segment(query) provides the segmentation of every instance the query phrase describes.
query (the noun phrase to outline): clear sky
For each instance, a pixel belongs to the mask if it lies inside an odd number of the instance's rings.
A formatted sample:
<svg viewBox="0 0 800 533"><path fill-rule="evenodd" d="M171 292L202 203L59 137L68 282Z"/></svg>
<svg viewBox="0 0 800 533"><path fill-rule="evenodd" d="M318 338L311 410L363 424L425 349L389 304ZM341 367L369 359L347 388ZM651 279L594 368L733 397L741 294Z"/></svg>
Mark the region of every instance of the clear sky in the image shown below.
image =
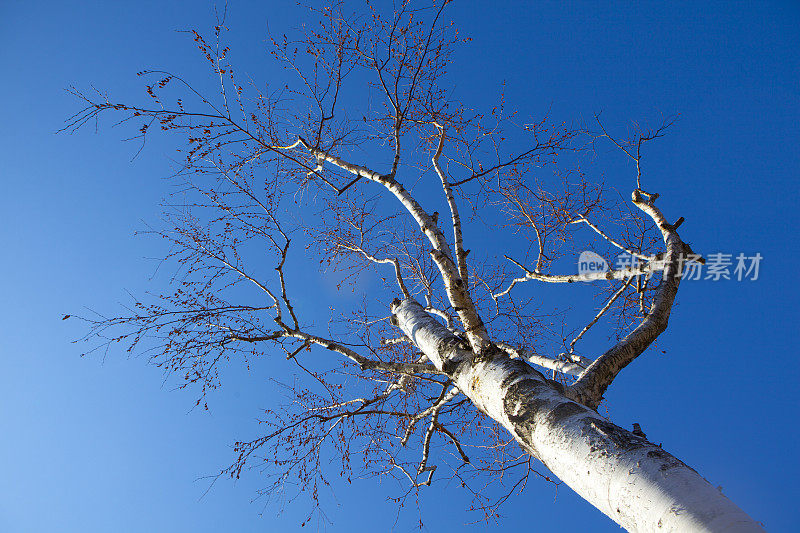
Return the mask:
<svg viewBox="0 0 800 533"><path fill-rule="evenodd" d="M1 532L292 531L304 520L305 505L267 506L253 499L260 482L255 472L237 483L220 481L206 494L207 476L230 462L232 441L252 434L256 412L276 399L260 378L234 373L207 412L192 409L195 395L174 388L143 360L112 352L106 357L79 358L81 348L69 342L82 334L81 324L60 319L88 307L110 312L131 293L146 292L160 245L132 234L158 218L158 200L166 193L169 149L156 142L131 163L135 149L112 128L69 135L53 134L79 105L63 88L93 84L123 98L143 96L137 70L162 67L199 79L207 74L188 37L174 30L209 27L213 20L212 4L203 1L69 2L4 0L0 5L0 136L2 331L0 346L0 526ZM795 530L799 462L797 308L800 81L800 3L784 2L612 2L455 2L448 13L473 41L459 52L453 74L457 89L475 105L505 82L507 101L533 113L549 110L560 120L585 120L601 110L607 122L620 125L681 113L679 122L648 156L649 178L665 212L687 218L681 233L697 251L763 255L759 280L684 283L661 345L627 368L606 396L613 420L624 427L639 420L649 437L695 468L771 531ZM548 483L534 483L504 507L505 522L464 526L471 531L524 527L528 530L615 531L619 528L562 486L556 494ZM302 22L303 12L291 2L230 0L228 24L241 68L267 80L273 67L265 57L266 25L277 35ZM396 512L385 496L398 494L398 487L359 480L338 488L327 509L331 531L389 530ZM465 500L444 485L431 488L420 508L428 531L448 531L480 517L464 512ZM415 509L402 512L395 529L411 530L419 517ZM620 190L630 190L626 176L605 175Z"/></svg>

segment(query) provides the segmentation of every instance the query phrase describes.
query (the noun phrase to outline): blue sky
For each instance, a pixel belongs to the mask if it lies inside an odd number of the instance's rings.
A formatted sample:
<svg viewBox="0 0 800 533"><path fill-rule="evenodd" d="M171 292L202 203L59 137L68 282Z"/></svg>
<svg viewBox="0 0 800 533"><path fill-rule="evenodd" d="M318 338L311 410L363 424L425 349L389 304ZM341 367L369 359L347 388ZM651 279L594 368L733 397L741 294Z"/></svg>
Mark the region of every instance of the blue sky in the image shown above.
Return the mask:
<svg viewBox="0 0 800 533"><path fill-rule="evenodd" d="M0 5L0 52L4 73L0 86L2 215L0 228L3 336L0 356L0 531L293 531L304 518L304 505L268 506L254 499L259 476L250 474L236 484L221 480L204 497L210 475L231 460L230 443L254 430L254 416L275 398L261 377L234 370L208 412L192 409L195 396L164 381L159 370L119 353L85 359L70 341L83 334L80 324L60 319L88 307L111 311L131 293L153 289L149 281L161 244L132 235L159 216L158 202L167 189L169 147L155 142L131 163L135 149L113 128L68 135L53 134L79 104L62 90L71 84L100 87L124 99L144 96L136 71L163 67L200 80L207 74L188 37L174 30L209 27L214 19L211 2L25 2L9 0ZM578 122L602 110L604 119L624 131L627 123L681 113L676 126L647 154L648 175L664 212L687 218L681 234L698 252L762 253L761 278L754 282L685 282L661 345L628 367L607 394L610 415L619 425L641 422L648 436L698 470L771 531L790 531L796 515L795 484L798 475L797 324L798 207L800 90L800 5L789 2L674 2L670 3L508 2L499 7L483 2L455 2L448 13L472 42L458 53L452 74L457 92L473 105L492 105L503 80L507 102L533 114L550 109L554 119ZM464 526L472 532L530 525L532 512L543 530L618 531L617 527L562 486L557 495L549 484L533 484L506 506L504 523ZM281 33L303 21L303 12L292 3L230 1L228 24L240 68L268 80L274 68L265 57L265 29ZM399 492L396 485L357 481L338 489L327 510L330 531L389 530L396 510L385 497ZM464 512L465 500L445 485L431 488L420 508L429 531L446 531L479 518ZM609 165L605 180L626 192L630 187L624 165ZM402 512L395 529L411 530L419 515L414 508Z"/></svg>

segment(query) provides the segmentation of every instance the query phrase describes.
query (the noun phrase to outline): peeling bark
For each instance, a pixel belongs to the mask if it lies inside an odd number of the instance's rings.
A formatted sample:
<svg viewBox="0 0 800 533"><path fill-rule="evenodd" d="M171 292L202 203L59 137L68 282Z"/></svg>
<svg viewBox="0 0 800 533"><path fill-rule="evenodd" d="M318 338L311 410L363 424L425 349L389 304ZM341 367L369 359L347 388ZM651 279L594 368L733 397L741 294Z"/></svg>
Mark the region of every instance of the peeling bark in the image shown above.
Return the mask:
<svg viewBox="0 0 800 533"><path fill-rule="evenodd" d="M430 315L413 299L393 302L392 310L401 329L440 371L444 371L477 408L505 427L526 451L541 461L564 482L589 502L627 530L640 532L669 531L747 532L762 531L761 527L694 470L658 446L605 420L593 410L566 397L560 384L549 380L520 359L511 359L499 350L490 350L477 354Z"/></svg>

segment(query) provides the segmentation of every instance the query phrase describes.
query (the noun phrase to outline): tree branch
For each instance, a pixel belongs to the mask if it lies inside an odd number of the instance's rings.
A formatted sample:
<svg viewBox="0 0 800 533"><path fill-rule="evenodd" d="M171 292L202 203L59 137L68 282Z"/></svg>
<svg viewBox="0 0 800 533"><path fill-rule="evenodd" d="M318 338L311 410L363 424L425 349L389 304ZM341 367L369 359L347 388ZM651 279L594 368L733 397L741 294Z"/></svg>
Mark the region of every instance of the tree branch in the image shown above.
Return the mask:
<svg viewBox="0 0 800 533"><path fill-rule="evenodd" d="M419 225L422 233L427 237L433 248L430 253L440 271L450 303L456 310L465 328L467 337L472 345L479 351L491 345L485 325L478 314L466 283L461 277L449 246L434 217L426 212L407 190L393 176L380 174L366 167L347 162L341 158L320 149L311 146L301 138L301 143L319 160L325 161L357 176L362 177L382 185L396 197Z"/></svg>
<svg viewBox="0 0 800 533"><path fill-rule="evenodd" d="M498 348L509 354L510 358L520 358L544 368L557 371L569 375L578 376L585 370L580 365L554 359L530 353L526 350L516 348L506 343L496 343Z"/></svg>
<svg viewBox="0 0 800 533"><path fill-rule="evenodd" d="M603 395L620 371L642 353L666 329L673 302L681 279L679 270L682 265L682 254L687 253L689 249L681 240L677 232L654 204L657 195L644 192L637 188L632 195L634 205L651 218L661 232L666 248L662 278L656 290L653 306L638 326L626 337L595 360L567 390L568 397L595 409L602 400Z"/></svg>
<svg viewBox="0 0 800 533"><path fill-rule="evenodd" d="M525 273L524 277L514 278L508 288L501 292L493 295L496 299L509 293L516 284L532 280L549 283L561 283L590 282L604 280L617 280L630 278L641 275L650 275L658 272L662 270L664 263L658 255L647 263L635 268L630 268L614 270L609 270L605 272L593 272L585 274L563 275L556 275L544 274L529 270L521 264L508 256L504 257L522 269Z"/></svg>

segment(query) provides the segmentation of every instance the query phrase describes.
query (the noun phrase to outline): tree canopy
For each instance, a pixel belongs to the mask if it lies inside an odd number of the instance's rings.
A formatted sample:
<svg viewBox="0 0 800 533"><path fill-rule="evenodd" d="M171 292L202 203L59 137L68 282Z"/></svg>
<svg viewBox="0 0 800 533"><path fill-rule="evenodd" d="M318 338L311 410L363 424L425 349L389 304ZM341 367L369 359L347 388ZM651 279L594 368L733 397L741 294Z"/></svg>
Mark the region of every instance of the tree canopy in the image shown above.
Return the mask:
<svg viewBox="0 0 800 533"><path fill-rule="evenodd" d="M659 305L659 270L645 265L664 260L660 213L637 212L636 204L656 199L647 192L646 148L672 123L671 118L615 135L602 116L586 124L555 123L545 115L525 118L510 110L499 88L496 105L477 111L459 101L446 78L452 48L465 41L440 18L439 10L404 7L384 19L376 10L364 16L342 17L335 8L315 12L322 24L297 38L272 38L274 57L298 77L295 84L262 87L242 81L227 62L223 19L209 36L192 34L219 81L219 94L205 94L174 73L145 71L151 105L125 103L76 89L89 105L68 127L78 127L109 110L137 123L142 142L158 127L187 141L176 175L177 191L165 203L165 223L152 230L171 243L168 258L180 265L172 279L176 289L157 300L136 299L129 314L94 321L95 333L149 354L172 375L199 392L202 406L207 393L220 385L224 364L258 365L266 353L284 352L287 363L306 383L272 376L295 395L288 405L269 409L263 419L276 430L235 445L240 456L227 472L237 477L245 467L265 461L276 482L264 488L269 493L291 480L314 499L330 473L407 476L411 494L439 476L459 481L491 517L505 497L485 499L481 487L485 479L507 480L510 495L533 473L549 479L508 436L462 397L443 374L404 339L387 309L392 297L417 299L478 354L489 345L542 365L550 378L568 386L602 350L580 348L585 326L597 327L594 318L614 319L604 332L623 338ZM297 274L311 258L342 290L360 292L359 301L336 302L327 325L307 320L291 294L306 280ZM643 262L646 276L610 275L591 292L574 272L574 260L582 250L595 250L614 267L619 250ZM634 163L629 178L603 184L596 169L615 156ZM536 281L564 282L568 297L547 293ZM634 189L634 207L612 189ZM604 390L578 398L593 408ZM341 466L327 471L328 452L341 459ZM675 254L695 255L683 242ZM669 220L673 232L682 224Z"/></svg>

